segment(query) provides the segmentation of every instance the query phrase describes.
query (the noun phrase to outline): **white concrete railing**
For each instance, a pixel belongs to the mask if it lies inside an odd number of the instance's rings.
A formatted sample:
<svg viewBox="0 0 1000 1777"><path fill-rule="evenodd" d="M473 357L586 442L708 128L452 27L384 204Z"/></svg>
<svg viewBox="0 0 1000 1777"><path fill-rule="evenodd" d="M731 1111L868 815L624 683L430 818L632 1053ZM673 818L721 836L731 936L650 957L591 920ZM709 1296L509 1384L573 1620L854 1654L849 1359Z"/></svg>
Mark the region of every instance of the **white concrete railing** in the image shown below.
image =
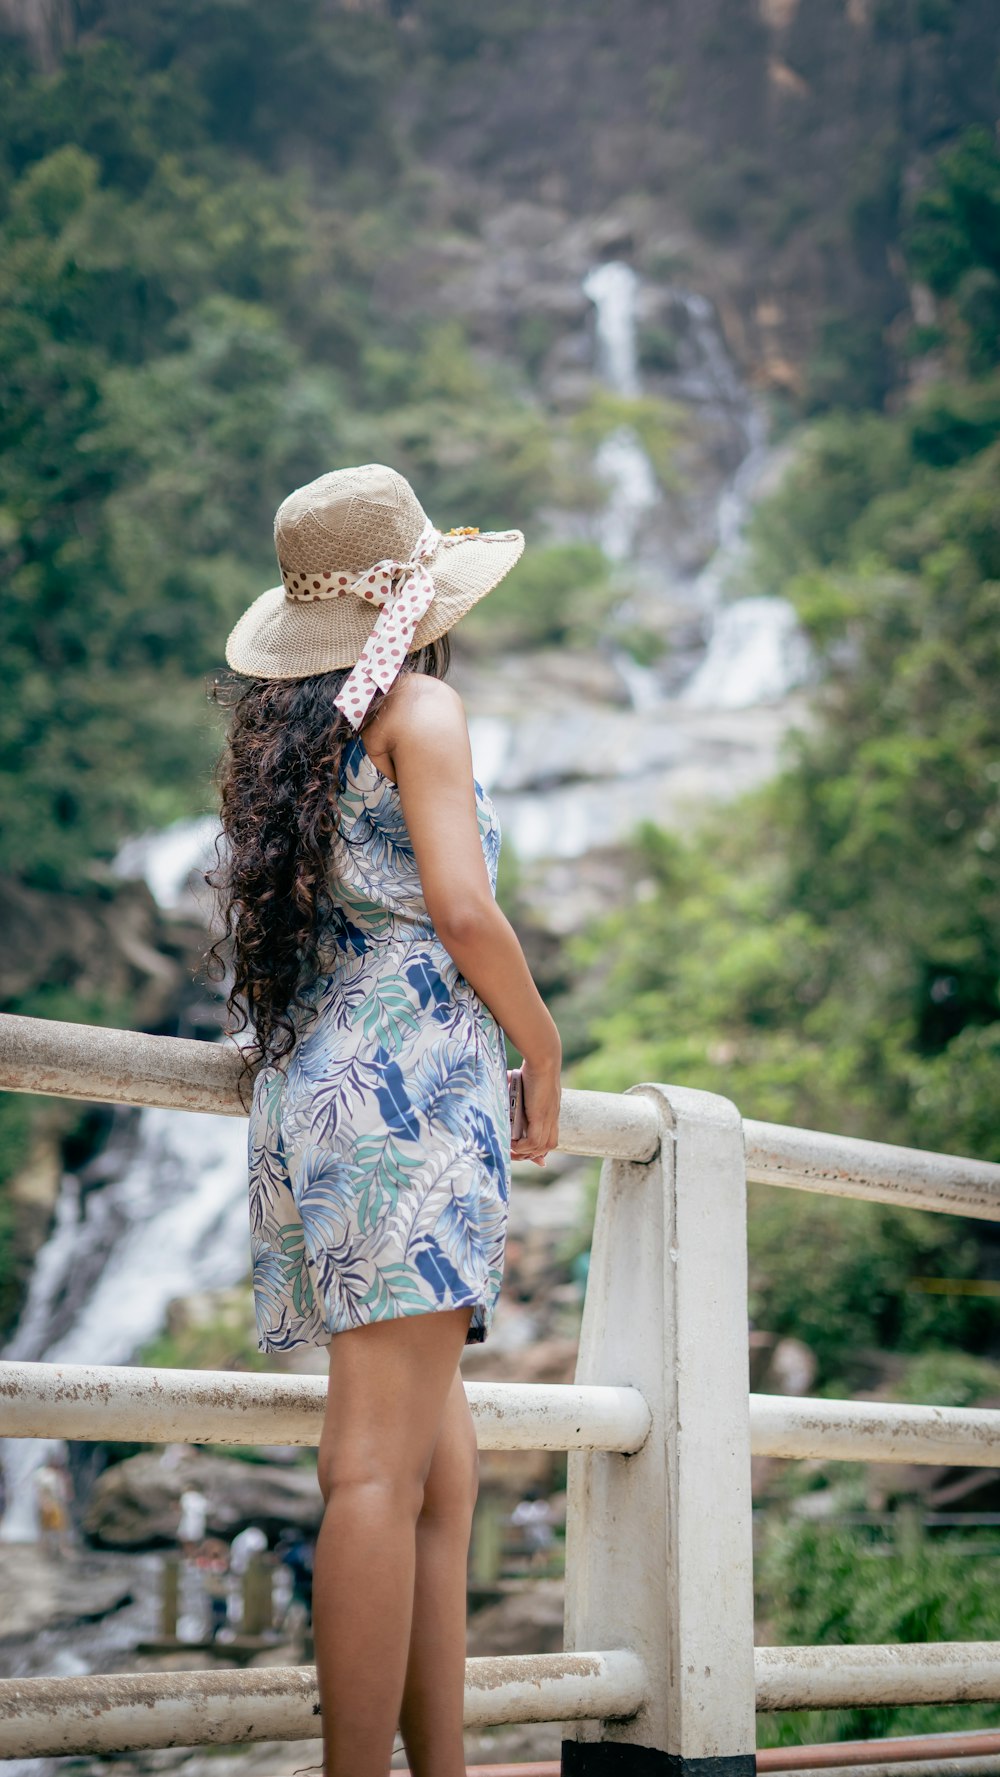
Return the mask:
<svg viewBox="0 0 1000 1777"><path fill-rule="evenodd" d="M0 1365L0 1421L6 1436L186 1443L319 1445L327 1387L321 1377L8 1361ZM783 1457L995 1467L1000 1446L1000 1411L914 1406L750 1394L751 1454ZM650 1409L641 1393L632 1387L471 1383L465 1385L481 1449L607 1450L633 1456L642 1448L651 1427Z"/></svg>
<svg viewBox="0 0 1000 1777"><path fill-rule="evenodd" d="M38 1678L0 1682L0 1758L31 1755L52 1757L75 1752L83 1743L92 1752L105 1753L215 1744L229 1745L263 1740L290 1741L316 1738L320 1704L314 1669L305 1666L217 1672L200 1671L55 1679ZM469 1729L504 1723L542 1722L638 1711L648 1694L649 1678L634 1653L621 1651L474 1659L467 1660L464 1720Z"/></svg>
<svg viewBox="0 0 1000 1777"><path fill-rule="evenodd" d="M328 1385L323 1377L233 1372L213 1372L11 1361L0 1365L0 1428L8 1436L185 1443L319 1445ZM480 1449L601 1449L634 1455L642 1446L652 1425L649 1407L633 1387L465 1383Z"/></svg>
<svg viewBox="0 0 1000 1777"><path fill-rule="evenodd" d="M994 1465L1000 1451L1000 1413L750 1395L747 1378L746 1179L988 1218L1000 1217L1000 1166L742 1120L727 1099L645 1082L619 1094L564 1092L559 1148L604 1157L575 1383L571 1386L466 1385L482 1446L568 1450L566 1654L467 1663L466 1722L561 1720L566 1777L665 1773L752 1777L756 1710L913 1701L1000 1700L1000 1648L985 1643L893 1648L753 1648L749 1455ZM0 1434L230 1442L318 1443L326 1386L317 1378L0 1364ZM0 1682L0 1754L45 1755L315 1734L314 1674L288 1671ZM0 1087L110 1102L243 1114L237 1088L239 1056L232 1048L8 1017L0 1020Z"/></svg>
<svg viewBox="0 0 1000 1777"><path fill-rule="evenodd" d="M247 1115L238 1087L243 1062L236 1044L215 1044L9 1015L0 1017L0 1088L105 1103L170 1108L238 1117ZM569 1091L564 1094L560 1132L563 1150L586 1156L652 1159L660 1137L654 1110L647 1104L604 1093Z"/></svg>

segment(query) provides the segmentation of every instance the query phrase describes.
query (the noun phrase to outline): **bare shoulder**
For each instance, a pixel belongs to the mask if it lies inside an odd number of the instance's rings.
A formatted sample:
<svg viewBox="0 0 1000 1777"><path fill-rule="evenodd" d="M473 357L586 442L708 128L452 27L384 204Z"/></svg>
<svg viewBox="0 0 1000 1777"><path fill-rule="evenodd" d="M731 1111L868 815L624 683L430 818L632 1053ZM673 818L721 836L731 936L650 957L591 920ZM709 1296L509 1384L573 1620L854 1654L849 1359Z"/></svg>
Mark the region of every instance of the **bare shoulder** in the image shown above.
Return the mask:
<svg viewBox="0 0 1000 1777"><path fill-rule="evenodd" d="M396 682L380 713L379 722L384 744L391 753L425 746L436 750L444 746L468 745L468 725L464 703L459 693L447 682L419 672L405 674Z"/></svg>

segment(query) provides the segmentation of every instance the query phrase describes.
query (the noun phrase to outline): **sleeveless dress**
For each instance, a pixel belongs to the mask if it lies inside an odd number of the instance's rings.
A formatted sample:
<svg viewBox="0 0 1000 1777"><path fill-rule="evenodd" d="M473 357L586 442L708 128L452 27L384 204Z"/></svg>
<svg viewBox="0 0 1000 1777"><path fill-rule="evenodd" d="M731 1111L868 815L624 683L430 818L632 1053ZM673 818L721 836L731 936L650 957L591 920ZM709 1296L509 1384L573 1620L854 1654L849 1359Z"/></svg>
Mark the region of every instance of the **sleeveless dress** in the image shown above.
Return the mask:
<svg viewBox="0 0 1000 1777"><path fill-rule="evenodd" d="M336 913L321 935L321 969L307 997L318 1016L306 1023L290 1057L257 1073L249 1121L250 1225L258 1348L265 1354L327 1343L339 1332L377 1320L473 1306L466 1343L484 1342L491 1327L503 1272L511 1166L506 1048L501 1028L438 939L426 907L396 784L379 771L358 734L345 742L337 787L340 829L331 848L331 889ZM492 890L495 894L501 835L496 806L475 780L478 827Z"/></svg>

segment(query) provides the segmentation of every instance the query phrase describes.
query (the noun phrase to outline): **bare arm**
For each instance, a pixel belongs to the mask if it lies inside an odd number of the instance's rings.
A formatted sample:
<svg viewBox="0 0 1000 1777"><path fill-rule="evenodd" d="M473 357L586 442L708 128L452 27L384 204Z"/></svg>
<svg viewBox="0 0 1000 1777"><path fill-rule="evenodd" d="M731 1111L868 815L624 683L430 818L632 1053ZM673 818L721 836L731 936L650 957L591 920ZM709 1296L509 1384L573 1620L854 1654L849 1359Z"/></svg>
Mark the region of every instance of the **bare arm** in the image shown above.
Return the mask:
<svg viewBox="0 0 1000 1777"><path fill-rule="evenodd" d="M494 899L479 836L471 750L464 707L452 686L416 673L397 684L393 709L379 723L399 790L404 818L414 851L427 908L438 935L460 971L492 1013L523 1059L528 1135L511 1150L517 1158L535 1157L555 1146L558 1133L559 1083L562 1054L558 1030L536 987L516 933Z"/></svg>

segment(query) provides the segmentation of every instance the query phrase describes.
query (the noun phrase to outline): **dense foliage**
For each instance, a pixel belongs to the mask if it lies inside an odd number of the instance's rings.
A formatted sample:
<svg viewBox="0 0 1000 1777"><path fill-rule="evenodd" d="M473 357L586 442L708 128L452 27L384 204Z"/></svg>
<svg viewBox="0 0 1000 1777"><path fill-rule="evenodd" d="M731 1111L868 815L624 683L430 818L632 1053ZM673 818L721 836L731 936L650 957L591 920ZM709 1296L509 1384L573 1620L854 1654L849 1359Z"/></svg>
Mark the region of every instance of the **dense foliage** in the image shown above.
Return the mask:
<svg viewBox="0 0 1000 1777"><path fill-rule="evenodd" d="M1000 456L1000 384L995 379L968 389L940 384L896 418L830 419L818 426L779 493L757 513L756 576L795 601L823 670L823 681L781 778L694 844L649 830L640 849L639 897L578 945L581 972L600 972L602 1010L589 1024L597 1043L579 1078L681 1078L731 1093L753 1114L988 1154L1000 1141L994 1082L1000 1032L1000 701L1000 516L995 493Z"/></svg>
<svg viewBox="0 0 1000 1777"><path fill-rule="evenodd" d="M1000 378L992 367L976 378L937 377L896 414L830 415L813 425L780 489L754 515L749 585L791 598L811 639L820 680L778 780L688 843L649 827L638 839L635 897L573 945L579 987L566 1004L579 1084L622 1087L637 1079L673 1079L730 1095L747 1115L993 1158L1000 1157L1000 548ZM819 1356L821 1384L856 1385L866 1349L911 1351L956 1343L974 1352L996 1350L1000 1329L989 1228L879 1207L757 1191L751 1201L752 1312L759 1326L804 1337ZM995 253L995 235L982 219L1000 213L1000 159L977 132L946 156L917 204L911 238L916 259L949 291ZM981 365L986 352L958 301L925 349L956 371Z"/></svg>
<svg viewBox="0 0 1000 1777"><path fill-rule="evenodd" d="M897 1511L891 1523L862 1525L766 1517L755 1564L759 1607L766 1613L766 1640L776 1645L862 1645L991 1640L1000 1639L1000 1602L990 1562L981 1560L985 1540L972 1529L922 1534L920 1507ZM801 1711L759 1719L759 1745L819 1743L835 1740L995 1728L996 1707L987 1703L959 1706L857 1707L851 1710Z"/></svg>
<svg viewBox="0 0 1000 1777"><path fill-rule="evenodd" d="M546 490L547 442L543 421L500 374L472 358L459 326L416 316L407 328L378 330L369 312L372 277L395 223L346 172L319 210L306 176L255 167L246 157L267 134L270 82L262 93L260 122L220 86L226 8L219 8L220 45L210 56L211 30L197 32L197 80L181 56L162 69L142 67L126 41L98 42L43 80L12 52L5 60L0 118L0 387L0 553L5 589L0 625L8 688L0 718L0 867L42 882L72 883L94 857L107 856L126 831L204 805L216 734L207 721L201 676L220 665L223 638L239 609L276 577L268 521L282 496L331 461L388 459L410 474L439 522L523 523ZM347 119L370 103L371 68L351 61L339 32L338 107ZM323 70L299 58L294 72L320 102ZM266 8L243 8L265 30Z"/></svg>

